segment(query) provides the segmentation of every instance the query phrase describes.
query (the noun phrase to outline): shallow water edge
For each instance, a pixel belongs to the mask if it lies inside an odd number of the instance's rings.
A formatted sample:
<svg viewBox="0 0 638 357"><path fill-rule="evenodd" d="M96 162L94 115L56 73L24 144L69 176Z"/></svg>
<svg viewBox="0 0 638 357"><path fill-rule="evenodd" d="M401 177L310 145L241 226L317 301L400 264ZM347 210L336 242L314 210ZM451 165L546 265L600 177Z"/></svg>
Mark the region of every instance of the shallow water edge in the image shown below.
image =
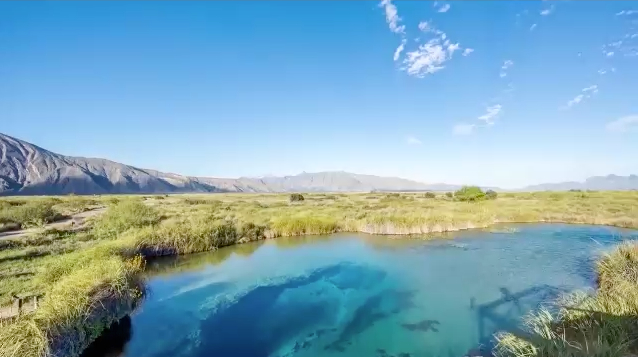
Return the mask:
<svg viewBox="0 0 638 357"><path fill-rule="evenodd" d="M378 244L397 247L396 244L399 244L402 248L404 242L410 246L410 242L414 242L426 240L430 240L434 241L439 239L446 240L457 237L466 239L467 238L474 238L475 233L479 236L483 233L517 233L517 227L510 227L506 224L502 225L492 225L493 227L487 230L483 229L466 229L470 231L461 235L449 235L444 233L451 231L445 231L440 234L427 234L423 237L413 237L417 239L401 239L406 238L404 234L396 234L398 239L391 239L390 236L374 238L370 237L374 242L375 245ZM219 263L229 256L234 253L246 257L250 256L257 249L261 246L260 242L252 242L256 244L240 244L234 248L220 249L219 253L225 252L222 254L216 254L208 256L202 256L204 264L214 264ZM304 237L295 237L278 239L273 241L278 247L280 243L284 246L301 246L308 242L327 241L333 240L338 242L340 239L339 235L332 235L311 236L307 235ZM152 274L157 274L158 272L160 277L168 273L169 274L174 274L175 272L172 268L168 271L160 272L157 271L153 272L155 259L149 258L149 264L147 267L147 271ZM593 261L589 261L588 265L593 265ZM367 234L363 234L367 241ZM418 235L418 233L411 233L414 235ZM215 261L211 261L210 258L215 259ZM188 257L185 261L191 260ZM611 235L616 235L614 231ZM586 230L587 230L587 227L582 227ZM414 324L417 322L408 322ZM524 227L527 225L522 225L520 226ZM575 226L574 229L579 230ZM481 240L485 238L477 238ZM525 244L523 240L521 244ZM446 244L446 246L450 246L450 244ZM178 272L182 270L179 268ZM558 225L557 228L561 228ZM598 228L602 228L599 225ZM453 243L451 246L455 246ZM461 247L463 244L459 244ZM219 261L216 259L222 259ZM592 238L594 242L596 241Z"/></svg>

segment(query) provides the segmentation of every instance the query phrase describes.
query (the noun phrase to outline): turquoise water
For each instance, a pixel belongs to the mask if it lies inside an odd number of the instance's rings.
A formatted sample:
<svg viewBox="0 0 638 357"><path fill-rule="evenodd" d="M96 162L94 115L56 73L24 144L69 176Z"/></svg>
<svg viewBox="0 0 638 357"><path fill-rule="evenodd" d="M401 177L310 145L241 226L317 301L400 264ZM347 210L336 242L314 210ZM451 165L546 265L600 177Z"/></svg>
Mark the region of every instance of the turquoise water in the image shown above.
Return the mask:
<svg viewBox="0 0 638 357"><path fill-rule="evenodd" d="M562 293L576 289L591 289L594 283L593 262L600 253L608 250L622 239L638 238L637 232L604 227L564 225L515 225L515 232L500 233L480 231L454 233L455 239L429 240L350 234L272 240L161 262L150 268L156 272L149 280L150 295L132 319L132 336L122 355L129 357L193 357L216 356L296 357L368 356L373 357L462 356L489 348L494 331L516 329L523 314Z"/></svg>

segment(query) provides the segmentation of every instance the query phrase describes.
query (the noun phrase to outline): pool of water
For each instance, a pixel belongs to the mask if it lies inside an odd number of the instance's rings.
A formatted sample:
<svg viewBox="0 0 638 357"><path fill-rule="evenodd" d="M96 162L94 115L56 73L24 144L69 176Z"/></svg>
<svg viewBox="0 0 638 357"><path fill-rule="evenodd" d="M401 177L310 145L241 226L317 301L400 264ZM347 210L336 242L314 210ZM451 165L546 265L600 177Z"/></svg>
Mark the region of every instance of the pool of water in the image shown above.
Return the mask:
<svg viewBox="0 0 638 357"><path fill-rule="evenodd" d="M230 356L278 357L337 357L360 356L373 357L462 356L489 348L494 331L518 329L522 315L561 294L576 289L591 289L594 283L593 263L597 256L622 240L638 238L637 232L604 227L565 225L511 225L500 231L470 231L453 233L454 239L429 240L352 234L281 239L226 248L214 252L160 261L150 266L149 296L127 326L130 340L120 355L128 357L187 357Z"/></svg>

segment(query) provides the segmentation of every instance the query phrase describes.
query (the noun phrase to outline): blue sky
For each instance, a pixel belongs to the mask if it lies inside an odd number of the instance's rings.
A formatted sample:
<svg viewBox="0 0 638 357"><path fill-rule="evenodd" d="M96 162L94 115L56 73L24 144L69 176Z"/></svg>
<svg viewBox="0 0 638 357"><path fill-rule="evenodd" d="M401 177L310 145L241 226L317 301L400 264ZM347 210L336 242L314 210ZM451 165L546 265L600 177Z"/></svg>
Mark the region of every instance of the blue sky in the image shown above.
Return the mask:
<svg viewBox="0 0 638 357"><path fill-rule="evenodd" d="M228 177L292 174L328 170L399 176L426 182L471 183L512 187L549 181L580 180L592 175L638 173L638 3L629 1L409 2L318 2L0 2L0 131L62 154L105 158L141 167L190 175Z"/></svg>

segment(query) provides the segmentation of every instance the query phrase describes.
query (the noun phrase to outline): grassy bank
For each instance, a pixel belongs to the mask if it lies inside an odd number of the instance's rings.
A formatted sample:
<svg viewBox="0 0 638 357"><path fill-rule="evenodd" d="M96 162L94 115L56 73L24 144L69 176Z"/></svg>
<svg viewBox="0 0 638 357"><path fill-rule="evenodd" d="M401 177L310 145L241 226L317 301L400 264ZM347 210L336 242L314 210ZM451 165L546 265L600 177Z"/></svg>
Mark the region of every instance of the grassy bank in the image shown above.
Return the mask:
<svg viewBox="0 0 638 357"><path fill-rule="evenodd" d="M12 217L10 223L22 225L28 222L44 217L46 221L101 206L110 207L103 215L94 218L84 231L41 229L27 238L0 240L0 307L9 303L12 295L44 294L40 309L0 328L0 355L27 357L43 356L45 350L65 351L65 355L73 356L106 326L120 318L123 311L128 310L144 291L138 274L149 257L208 251L234 244L270 238L350 231L389 234L416 234L482 227L499 222L558 222L612 225L638 229L638 192L581 192L543 193L501 194L497 198L462 200L440 194L435 195L422 193L308 194L291 202L289 195L275 194L226 194L204 195L76 197L2 199L0 205L4 217Z"/></svg>
<svg viewBox="0 0 638 357"><path fill-rule="evenodd" d="M559 356L623 357L635 355L638 351L638 246L634 243L626 243L601 259L597 265L599 287L595 294L574 293L561 299L553 309L545 308L528 316L526 333L516 335L508 333L498 335L497 355L502 356L521 357L536 356L540 357Z"/></svg>

